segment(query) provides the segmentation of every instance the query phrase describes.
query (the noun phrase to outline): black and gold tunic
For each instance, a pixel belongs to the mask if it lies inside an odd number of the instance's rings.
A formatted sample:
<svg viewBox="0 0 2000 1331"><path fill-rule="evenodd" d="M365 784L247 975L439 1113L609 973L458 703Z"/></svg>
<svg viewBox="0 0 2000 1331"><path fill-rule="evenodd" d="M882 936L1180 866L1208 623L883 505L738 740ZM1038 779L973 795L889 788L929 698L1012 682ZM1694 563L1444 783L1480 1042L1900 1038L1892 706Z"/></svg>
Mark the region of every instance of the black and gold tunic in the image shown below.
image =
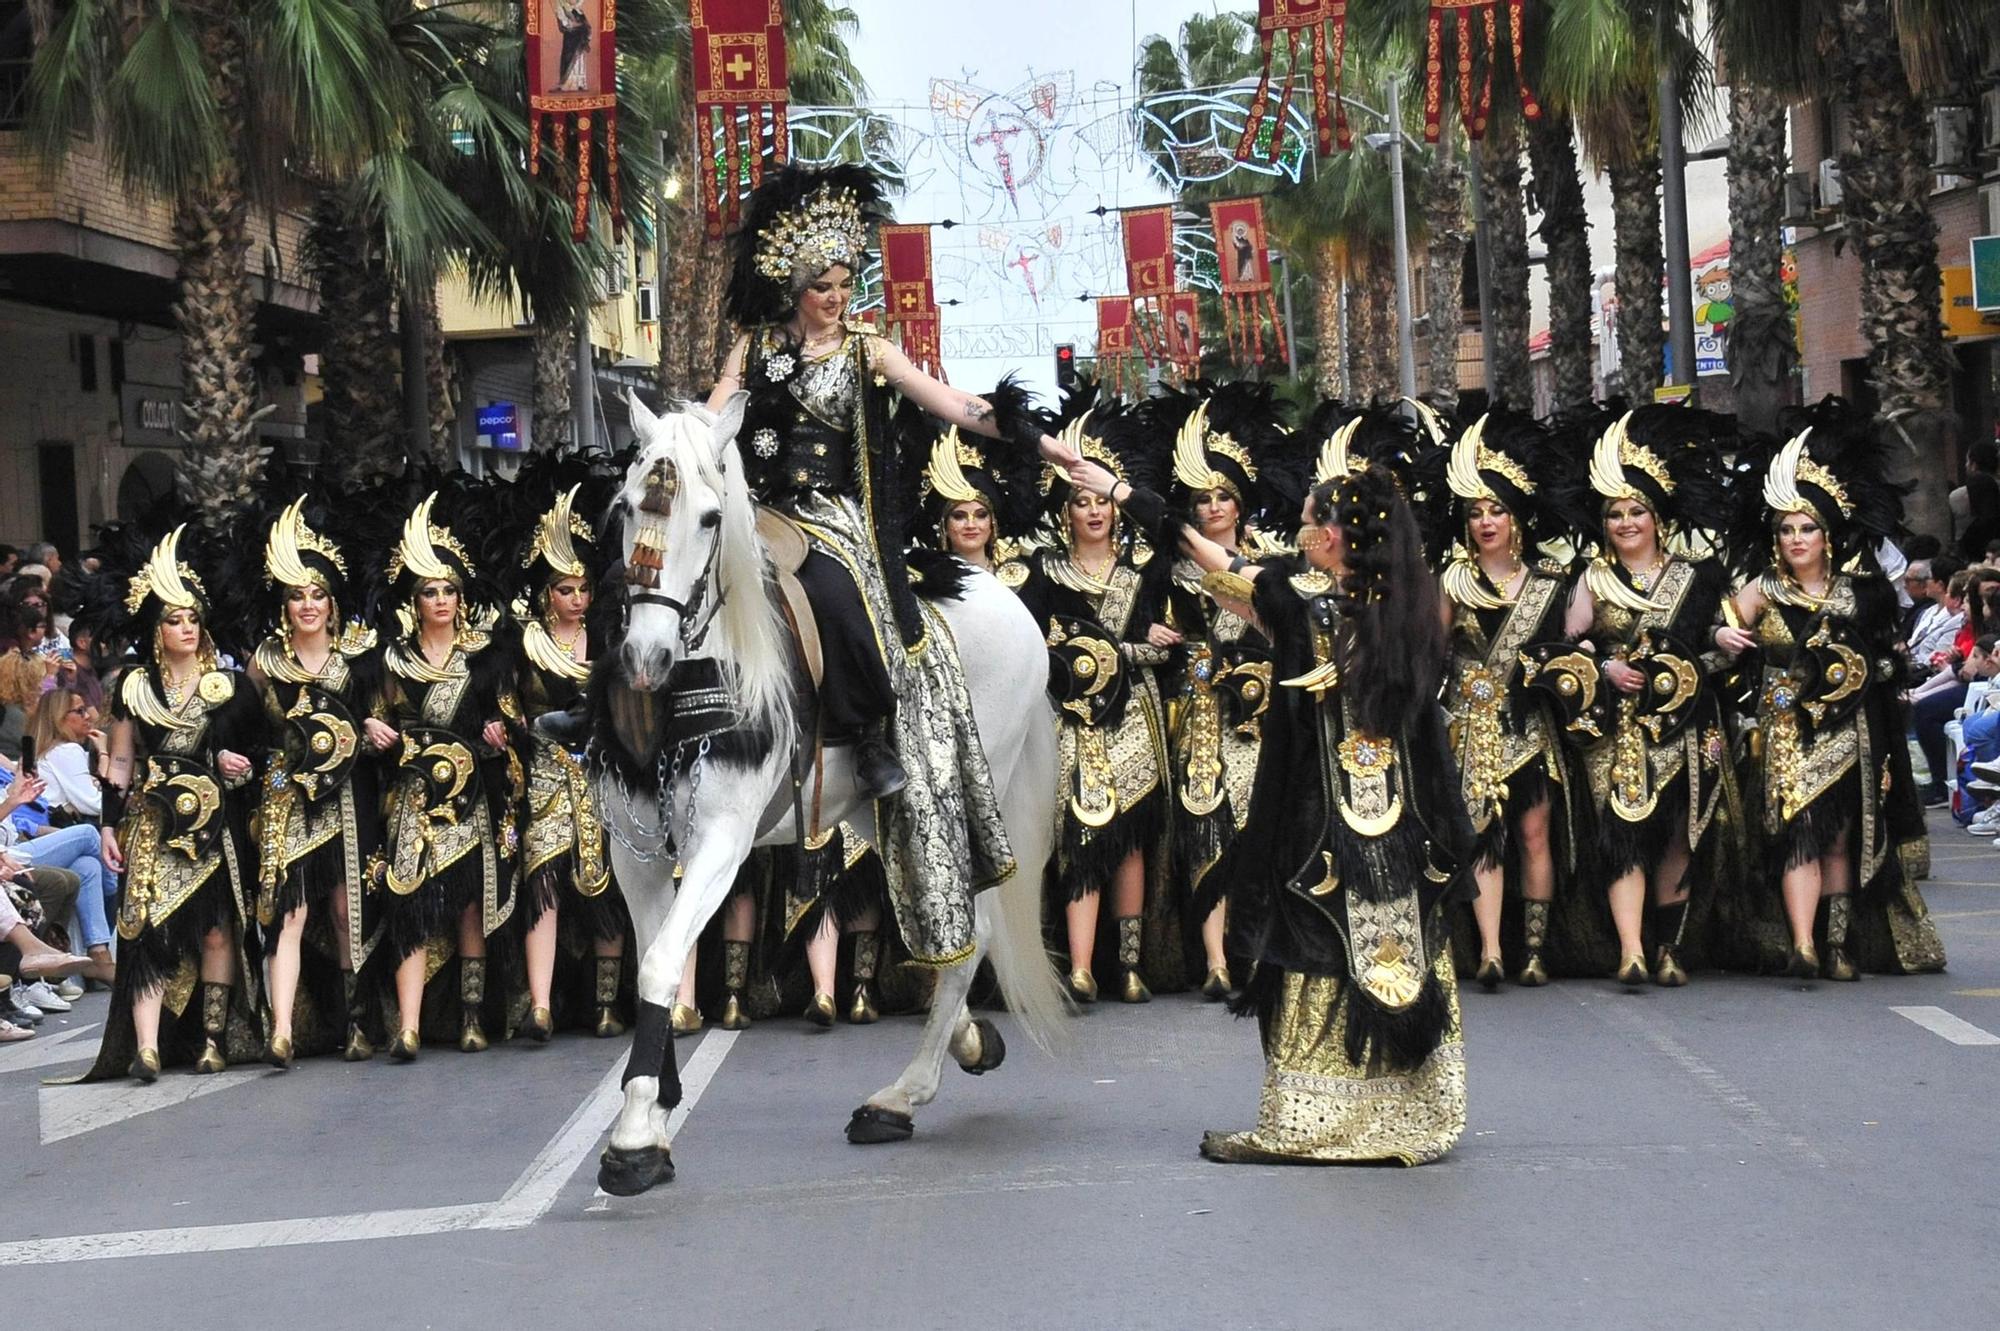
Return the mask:
<svg viewBox="0 0 2000 1331"><path fill-rule="evenodd" d="M607 852L607 835L585 767L584 754L537 732L533 737L527 776L527 805L522 870L528 889L528 925L556 903L585 912L589 936L607 942L622 939L626 921L612 885ZM577 660L537 621L523 626L522 694L529 716L570 709L588 687L590 666Z"/></svg>
<svg viewBox="0 0 2000 1331"><path fill-rule="evenodd" d="M377 712L400 736L385 804L385 837L375 889L382 892L391 943L398 959L434 941L455 939L460 914L471 902L480 905L483 932L489 936L506 924L515 907L516 863L520 847L519 811L527 773L519 754L527 742L513 686L515 666L510 653L482 630L464 629L442 667L432 667L413 638L392 643L385 651L384 688ZM496 753L488 749L481 733L493 719L503 719L510 730L510 745Z"/></svg>
<svg viewBox="0 0 2000 1331"><path fill-rule="evenodd" d="M1846 842L1859 888L1854 932L1857 958L1871 970L1941 970L1945 955L1913 876L1905 875L1900 848L1924 837L1922 814L1909 768L1894 594L1885 578L1836 574L1823 597L1813 597L1773 570L1757 581L1765 607L1750 630L1760 658L1757 721L1761 744L1754 746L1749 778L1757 790L1765 886L1774 899L1785 869L1822 857Z"/></svg>
<svg viewBox="0 0 2000 1331"><path fill-rule="evenodd" d="M162 690L153 667L135 666L124 674L113 703L113 719L131 724L134 740L132 783L116 833L127 867L117 923L121 943L115 989L99 1055L83 1080L124 1077L135 1046L131 1012L134 997L156 991L163 997L158 1049L165 1065L191 1060L204 1047L203 1011L191 1002L197 990L204 937L218 929L233 941L235 980L228 988L224 1051L231 1062L259 1057L266 1036L260 970L249 950L248 924L254 910L255 866L248 834L248 797L255 772L233 780L221 775L218 756L226 750L253 760L262 750L261 715L255 690L237 671L209 668L198 675L183 695Z"/></svg>
<svg viewBox="0 0 2000 1331"><path fill-rule="evenodd" d="M380 689L380 662L372 631L349 627L316 674L304 665L283 638L268 638L253 656L251 676L261 687L267 725L273 741L264 775L259 821L260 866L257 917L268 928L304 904L312 916L325 916L336 892L343 896L349 922L348 951L340 969L359 971L378 939L378 898L366 891L365 867L381 842L379 770L362 729Z"/></svg>
<svg viewBox="0 0 2000 1331"><path fill-rule="evenodd" d="M1644 670L1646 688L1633 696L1615 692L1606 680L1595 681L1613 702L1608 733L1585 748L1583 760L1597 814L1594 871L1605 886L1637 867L1649 873L1661 864L1673 839L1699 851L1725 803L1735 801L1735 785L1715 692L1706 685L1706 672L1715 661L1710 642L1724 592L1725 573L1716 561L1669 558L1646 588L1640 588L1619 560L1599 557L1581 574L1594 599L1594 616L1589 638L1599 661L1622 660Z"/></svg>
<svg viewBox="0 0 2000 1331"><path fill-rule="evenodd" d="M1273 683L1270 644L1263 632L1201 592L1201 568L1184 557L1173 564L1167 623L1182 634L1187 645L1177 693L1169 704L1177 877L1191 892L1200 891L1207 874L1248 818L1262 723ZM1246 553L1257 554L1258 542L1246 539Z"/></svg>
<svg viewBox="0 0 2000 1331"><path fill-rule="evenodd" d="M1553 798L1566 809L1570 787L1568 757L1560 741L1560 725L1544 695L1522 686L1519 662L1524 648L1560 638L1567 601L1566 569L1553 561L1530 566L1512 600L1490 582L1474 562L1462 558L1451 565L1440 583L1451 615L1451 673L1445 696L1464 801L1479 841L1479 862L1498 866L1508 849L1510 828L1523 812ZM1555 820L1552 832L1566 832L1568 819Z"/></svg>
<svg viewBox="0 0 2000 1331"><path fill-rule="evenodd" d="M1455 979L1444 926L1447 907L1466 896L1473 843L1440 714L1427 698L1414 705L1395 734L1371 734L1360 725L1340 677L1344 623L1326 574L1267 565L1253 592L1253 609L1271 634L1279 680L1265 724L1249 823L1215 870L1229 885L1231 949L1257 962L1238 1007L1259 1014L1268 1065L1256 1129L1206 1137L1203 1154L1229 1161L1394 1161L1419 1165L1446 1155L1464 1131L1466 1108L1465 1064Z"/></svg>
<svg viewBox="0 0 2000 1331"><path fill-rule="evenodd" d="M1051 649L1051 692L1058 707L1061 827L1056 860L1062 887L1071 901L1102 889L1131 850L1153 850L1165 828L1166 732L1158 687L1151 670L1168 662L1171 653L1146 641L1149 628L1163 614L1164 588L1159 579L1122 554L1102 581L1082 569L1065 551L1036 551L1019 594L1041 627Z"/></svg>

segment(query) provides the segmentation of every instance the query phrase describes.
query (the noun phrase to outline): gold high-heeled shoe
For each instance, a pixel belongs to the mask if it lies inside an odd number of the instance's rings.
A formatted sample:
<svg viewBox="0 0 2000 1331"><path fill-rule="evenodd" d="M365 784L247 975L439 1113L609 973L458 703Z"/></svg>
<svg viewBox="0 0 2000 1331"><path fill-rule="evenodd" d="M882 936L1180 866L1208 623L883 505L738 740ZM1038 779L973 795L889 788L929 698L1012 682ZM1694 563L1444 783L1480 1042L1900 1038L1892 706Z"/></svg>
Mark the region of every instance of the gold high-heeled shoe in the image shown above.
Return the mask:
<svg viewBox="0 0 2000 1331"><path fill-rule="evenodd" d="M462 1052L472 1053L485 1051L490 1047L490 1043L483 1030L483 1024L478 1016L469 1014L463 1019L459 1047Z"/></svg>
<svg viewBox="0 0 2000 1331"><path fill-rule="evenodd" d="M1844 947L1829 945L1828 951L1823 961L1823 972L1826 978L1840 982L1848 982L1857 981L1860 977L1858 970L1846 953Z"/></svg>
<svg viewBox="0 0 2000 1331"><path fill-rule="evenodd" d="M1655 984L1662 987L1682 987L1688 984L1689 976L1679 963L1676 955L1670 946L1663 944L1658 949L1653 978Z"/></svg>
<svg viewBox="0 0 2000 1331"><path fill-rule="evenodd" d="M1200 989L1200 993L1205 1000L1213 1002L1225 999L1232 986L1230 973L1226 965L1210 968Z"/></svg>
<svg viewBox="0 0 2000 1331"><path fill-rule="evenodd" d="M194 1065L194 1071L200 1074L214 1074L226 1070L228 1066L227 1059L217 1041L210 1037L205 1043L203 1050Z"/></svg>
<svg viewBox="0 0 2000 1331"><path fill-rule="evenodd" d="M414 1029L406 1028L399 1031L389 1046L389 1057L393 1062L408 1063L416 1060L420 1051L421 1043L419 1032Z"/></svg>
<svg viewBox="0 0 2000 1331"><path fill-rule="evenodd" d="M359 1026L352 1026L342 1052L343 1061L352 1063L371 1060L376 1051L370 1040Z"/></svg>
<svg viewBox="0 0 2000 1331"><path fill-rule="evenodd" d="M1813 945L1809 943L1802 946L1795 946L1790 953L1786 973L1789 978L1800 979L1813 979L1818 977L1820 968L1819 958Z"/></svg>
<svg viewBox="0 0 2000 1331"><path fill-rule="evenodd" d="M1538 952L1531 952L1517 975L1515 983L1522 987L1540 987L1549 983L1550 976L1546 966Z"/></svg>
<svg viewBox="0 0 2000 1331"><path fill-rule="evenodd" d="M597 1038L613 1038L626 1033L627 1026L619 1019L614 1008L608 1006L599 1006L594 1031Z"/></svg>
<svg viewBox="0 0 2000 1331"><path fill-rule="evenodd" d="M157 1048L141 1048L136 1051L128 1070L130 1076L143 1083L154 1083L161 1073L161 1061Z"/></svg>
<svg viewBox="0 0 2000 1331"><path fill-rule="evenodd" d="M729 1031L741 1031L749 1028L752 1022L744 1008L739 995L730 992L726 997L721 1018L718 1023L721 1029Z"/></svg>
<svg viewBox="0 0 2000 1331"><path fill-rule="evenodd" d="M822 1029L830 1028L834 1025L837 1011L833 998L830 994L815 992L803 1013L804 1018L809 1024Z"/></svg>
<svg viewBox="0 0 2000 1331"><path fill-rule="evenodd" d="M547 1044L553 1036L553 1022L552 1011L547 1007L533 1007L522 1029L522 1033L538 1044Z"/></svg>
<svg viewBox="0 0 2000 1331"><path fill-rule="evenodd" d="M854 986L848 1013L849 1024L860 1025L873 1024L879 1020L880 1014L871 994L869 985L865 982L857 982Z"/></svg>
<svg viewBox="0 0 2000 1331"><path fill-rule="evenodd" d="M1093 1003L1097 1001L1099 994L1098 986L1091 972L1086 968L1080 967L1072 970L1068 979L1068 987L1072 996L1081 1003Z"/></svg>
<svg viewBox="0 0 2000 1331"><path fill-rule="evenodd" d="M1496 990L1505 977L1501 958L1497 956L1482 957L1475 973L1475 981L1489 992Z"/></svg>
<svg viewBox="0 0 2000 1331"><path fill-rule="evenodd" d="M1151 997L1150 991L1136 969L1126 969L1121 984L1120 1000L1128 1004L1141 1004L1149 1002Z"/></svg>
<svg viewBox="0 0 2000 1331"><path fill-rule="evenodd" d="M1636 987L1645 985L1650 979L1643 954L1625 954L1621 959L1616 975L1617 981L1625 986Z"/></svg>
<svg viewBox="0 0 2000 1331"><path fill-rule="evenodd" d="M670 1027L673 1034L684 1035L699 1032L703 1025L703 1017L695 1006L675 1002L670 1009Z"/></svg>
<svg viewBox="0 0 2000 1331"><path fill-rule="evenodd" d="M290 1070L294 1063L294 1045L291 1036L273 1036L268 1045L265 1061L272 1066L281 1070Z"/></svg>

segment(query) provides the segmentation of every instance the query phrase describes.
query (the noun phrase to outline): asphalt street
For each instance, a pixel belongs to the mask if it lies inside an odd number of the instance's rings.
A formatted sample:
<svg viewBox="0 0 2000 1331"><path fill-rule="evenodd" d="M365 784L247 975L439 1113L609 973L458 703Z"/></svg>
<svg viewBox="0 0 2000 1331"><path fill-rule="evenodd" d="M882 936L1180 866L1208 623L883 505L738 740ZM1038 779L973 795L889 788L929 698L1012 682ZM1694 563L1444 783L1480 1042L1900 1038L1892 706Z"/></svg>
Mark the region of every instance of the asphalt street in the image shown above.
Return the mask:
<svg viewBox="0 0 2000 1331"><path fill-rule="evenodd" d="M251 1068L208 1079L172 1072L156 1086L43 1087L93 1052L106 1000L95 994L28 1044L0 1049L0 1310L9 1319L183 1321L214 1328L602 1326L621 1316L661 1327L1349 1327L1446 1323L1470 1327L1987 1327L1999 1295L2000 851L1941 829L1926 892L1952 960L1948 974L1835 984L1702 976L1688 990L1622 993L1607 981L1464 995L1472 1111L1467 1136L1449 1160L1420 1170L1268 1168L1206 1164L1195 1155L1203 1130L1249 1125L1262 1075L1254 1028L1188 996L1131 1008L1101 1003L1074 1023L1073 1049L1052 1060L1015 1041L1004 1069L975 1080L952 1069L909 1144L856 1149L841 1138L850 1109L896 1074L918 1034L913 1019L817 1034L788 1019L681 1042L690 1096L673 1144L679 1180L637 1200L596 1196L593 1179L626 1042L572 1038L467 1056L439 1047L410 1067L317 1060L286 1074Z"/></svg>

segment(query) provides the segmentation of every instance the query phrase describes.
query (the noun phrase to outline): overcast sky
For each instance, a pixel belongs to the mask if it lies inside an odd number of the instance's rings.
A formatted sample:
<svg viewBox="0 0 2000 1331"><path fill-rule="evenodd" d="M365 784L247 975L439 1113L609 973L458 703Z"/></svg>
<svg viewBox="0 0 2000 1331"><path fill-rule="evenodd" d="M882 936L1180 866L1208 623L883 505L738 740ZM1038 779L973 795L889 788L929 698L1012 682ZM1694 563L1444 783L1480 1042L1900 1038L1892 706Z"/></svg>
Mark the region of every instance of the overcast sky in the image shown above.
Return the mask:
<svg viewBox="0 0 2000 1331"><path fill-rule="evenodd" d="M1139 41L1152 32L1174 33L1189 14L1214 12L1211 6L1176 0L848 0L862 22L854 50L877 109L904 127L893 152L917 187L895 202L899 220L963 223L934 233L939 298L964 302L944 310L946 369L956 383L975 390L1016 369L1045 391L1053 377L1052 347L1067 340L1087 355L1094 341L1094 309L1077 296L1123 293L1115 230L1089 211L1161 201L1167 196L1115 134L1131 95L1132 69ZM1692 250L1697 252L1728 234L1722 162L1696 163L1688 172ZM1601 268L1612 261L1610 194L1601 179L1586 182L1594 258ZM1533 279L1536 329L1545 326L1546 286L1538 268ZM1038 104L1037 84L1055 94ZM1706 140L1689 133L1690 152Z"/></svg>

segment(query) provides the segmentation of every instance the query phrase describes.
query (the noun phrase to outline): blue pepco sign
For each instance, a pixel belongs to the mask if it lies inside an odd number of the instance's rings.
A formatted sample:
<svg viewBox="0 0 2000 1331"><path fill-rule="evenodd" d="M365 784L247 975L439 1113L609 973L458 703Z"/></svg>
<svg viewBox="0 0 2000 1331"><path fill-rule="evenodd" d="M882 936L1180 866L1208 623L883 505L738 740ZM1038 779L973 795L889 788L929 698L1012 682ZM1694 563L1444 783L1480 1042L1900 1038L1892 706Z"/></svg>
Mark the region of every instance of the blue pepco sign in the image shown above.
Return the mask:
<svg viewBox="0 0 2000 1331"><path fill-rule="evenodd" d="M519 429L519 407L513 403L494 403L478 408L476 412L476 434L489 441L489 446L497 449L516 450L521 448Z"/></svg>

